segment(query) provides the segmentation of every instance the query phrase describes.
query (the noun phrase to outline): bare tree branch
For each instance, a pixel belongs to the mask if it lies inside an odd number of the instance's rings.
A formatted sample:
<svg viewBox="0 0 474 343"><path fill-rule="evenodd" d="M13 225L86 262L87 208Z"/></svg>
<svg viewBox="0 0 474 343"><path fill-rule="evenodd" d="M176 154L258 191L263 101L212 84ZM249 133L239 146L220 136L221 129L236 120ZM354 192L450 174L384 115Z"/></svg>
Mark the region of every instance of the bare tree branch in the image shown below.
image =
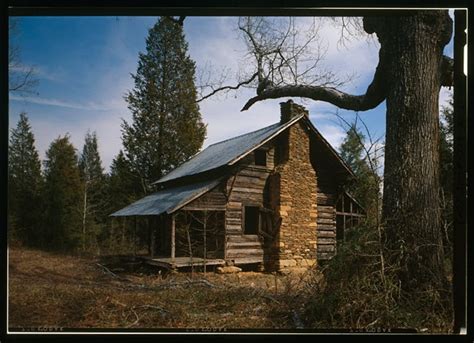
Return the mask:
<svg viewBox="0 0 474 343"><path fill-rule="evenodd" d="M252 75L250 79L241 82L234 86L224 86L214 89L209 93L205 95L198 99L197 98L197 102L200 102L214 95L219 92L227 90L236 90L245 85L247 85L251 83L257 78L258 74L258 72L257 72Z"/></svg>
<svg viewBox="0 0 474 343"><path fill-rule="evenodd" d="M9 37L10 45L9 43L8 62L9 84L8 89L10 92L25 93L32 93L39 80L33 78L35 71L33 67L27 67L21 64L20 49L15 43L16 38L20 35L20 23L18 18L9 18Z"/></svg>

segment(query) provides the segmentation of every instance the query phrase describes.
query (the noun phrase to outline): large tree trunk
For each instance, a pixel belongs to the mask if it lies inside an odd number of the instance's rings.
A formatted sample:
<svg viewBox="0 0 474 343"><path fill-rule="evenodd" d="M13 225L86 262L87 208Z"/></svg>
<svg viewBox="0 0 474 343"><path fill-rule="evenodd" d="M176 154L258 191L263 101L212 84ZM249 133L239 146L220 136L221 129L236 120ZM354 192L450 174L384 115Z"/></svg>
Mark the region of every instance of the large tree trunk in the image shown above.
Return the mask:
<svg viewBox="0 0 474 343"><path fill-rule="evenodd" d="M444 260L440 214L439 185L439 117L438 99L441 82L441 66L443 58L442 50L451 35L451 22L446 12L437 11L418 11L402 17L391 17L375 19L366 18L365 26L376 32L383 50L388 57L385 72L387 86L386 101L387 108L383 206L383 215L385 222L385 234L388 260L400 268L399 275L404 289L420 288L429 285L440 289L445 283Z"/></svg>

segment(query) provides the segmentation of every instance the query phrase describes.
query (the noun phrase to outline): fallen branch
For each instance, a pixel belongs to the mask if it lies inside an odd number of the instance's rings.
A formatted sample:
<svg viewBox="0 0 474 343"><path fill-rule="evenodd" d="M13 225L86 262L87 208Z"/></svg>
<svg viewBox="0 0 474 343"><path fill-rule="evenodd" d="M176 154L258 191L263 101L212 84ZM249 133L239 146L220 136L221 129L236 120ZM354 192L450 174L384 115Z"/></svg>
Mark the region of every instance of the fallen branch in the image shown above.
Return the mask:
<svg viewBox="0 0 474 343"><path fill-rule="evenodd" d="M136 319L133 323L127 326L127 328L135 326L139 321L139 317L136 312L135 312L133 308L130 309L133 314L135 315Z"/></svg>
<svg viewBox="0 0 474 343"><path fill-rule="evenodd" d="M262 297L270 300L278 304L280 304L280 301L277 300L273 297L272 296L263 294L262 296L261 294Z"/></svg>
<svg viewBox="0 0 474 343"><path fill-rule="evenodd" d="M108 275L113 277L114 278L121 280L121 281L130 282L130 280L126 278L124 278L114 273L109 269L103 265L99 263L97 263L95 264L101 268L102 268L103 272Z"/></svg>

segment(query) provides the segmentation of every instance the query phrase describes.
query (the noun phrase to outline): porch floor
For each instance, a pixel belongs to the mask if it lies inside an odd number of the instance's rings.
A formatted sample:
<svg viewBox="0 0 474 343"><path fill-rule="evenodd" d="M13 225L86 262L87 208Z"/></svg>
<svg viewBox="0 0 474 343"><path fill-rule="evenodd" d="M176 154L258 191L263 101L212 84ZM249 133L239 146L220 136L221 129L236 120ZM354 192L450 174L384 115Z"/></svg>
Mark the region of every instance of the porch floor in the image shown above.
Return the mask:
<svg viewBox="0 0 474 343"><path fill-rule="evenodd" d="M157 266L171 269L178 268L196 266L204 266L205 261L206 266L218 266L225 265L225 259L208 259L204 260L203 258L195 257L192 258L188 257L177 257L173 258L167 257L159 257L151 258L149 257L144 259L147 264Z"/></svg>

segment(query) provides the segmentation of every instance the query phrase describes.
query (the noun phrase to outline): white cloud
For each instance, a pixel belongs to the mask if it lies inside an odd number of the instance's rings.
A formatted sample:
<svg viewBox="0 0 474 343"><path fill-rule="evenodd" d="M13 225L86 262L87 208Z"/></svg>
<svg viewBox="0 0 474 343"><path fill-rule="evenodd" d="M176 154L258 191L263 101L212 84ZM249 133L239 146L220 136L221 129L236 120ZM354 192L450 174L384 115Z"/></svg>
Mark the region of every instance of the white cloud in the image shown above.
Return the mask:
<svg viewBox="0 0 474 343"><path fill-rule="evenodd" d="M119 103L115 101L101 102L102 103L94 102L89 102L79 103L70 101L66 101L61 99L48 98L27 96L21 96L10 94L9 96L9 100L27 102L41 105L56 106L79 110L94 111L107 111L114 110L118 108L122 108Z"/></svg>

